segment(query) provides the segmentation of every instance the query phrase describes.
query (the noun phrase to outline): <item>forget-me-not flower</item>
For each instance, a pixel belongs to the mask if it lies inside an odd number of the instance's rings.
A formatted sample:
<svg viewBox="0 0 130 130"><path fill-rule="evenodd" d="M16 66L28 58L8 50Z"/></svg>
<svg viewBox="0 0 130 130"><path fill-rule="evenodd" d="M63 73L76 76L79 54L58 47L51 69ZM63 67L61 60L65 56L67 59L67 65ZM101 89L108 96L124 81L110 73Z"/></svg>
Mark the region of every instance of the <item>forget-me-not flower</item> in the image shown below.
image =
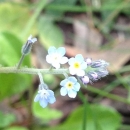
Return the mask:
<svg viewBox="0 0 130 130"><path fill-rule="evenodd" d="M66 52L64 47L60 47L57 49L54 47L50 47L48 50L48 55L46 57L46 61L50 64L57 69L61 68L60 67L60 64L64 64L68 62L68 58L64 56Z"/></svg>
<svg viewBox="0 0 130 130"><path fill-rule="evenodd" d="M51 90L41 87L40 90L39 90L37 95L35 96L34 101L37 102L39 101L40 105L44 108L49 104L47 103L53 104L56 100L54 96L54 92ZM42 85L42 84L41 83L41 85Z"/></svg>
<svg viewBox="0 0 130 130"><path fill-rule="evenodd" d="M87 67L87 65L85 61L84 60L83 56L80 54L78 54L74 57L76 58L70 58L68 62L70 66L69 69L69 71L71 75L84 76L85 74L85 70Z"/></svg>
<svg viewBox="0 0 130 130"><path fill-rule="evenodd" d="M64 96L65 96L67 93L70 98L75 98L77 94L77 90L78 92L80 88L80 84L78 83L76 78L72 76L69 77L61 81L60 84L62 86L60 90L61 95Z"/></svg>

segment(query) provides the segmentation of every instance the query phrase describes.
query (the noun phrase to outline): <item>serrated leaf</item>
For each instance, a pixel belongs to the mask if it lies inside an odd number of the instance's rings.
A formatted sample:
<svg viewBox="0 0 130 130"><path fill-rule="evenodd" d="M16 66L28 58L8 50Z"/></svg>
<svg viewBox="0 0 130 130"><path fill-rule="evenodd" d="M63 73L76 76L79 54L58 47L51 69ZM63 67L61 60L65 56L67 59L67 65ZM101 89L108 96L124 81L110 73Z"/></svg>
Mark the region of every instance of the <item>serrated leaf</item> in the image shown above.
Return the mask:
<svg viewBox="0 0 130 130"><path fill-rule="evenodd" d="M64 37L62 32L60 28L54 24L51 20L47 19L48 18L41 17L38 23L39 35L41 43L43 44L46 49L47 49L51 46L53 46L58 47L63 46L64 42Z"/></svg>
<svg viewBox="0 0 130 130"><path fill-rule="evenodd" d="M0 51L0 56L1 54L0 60L0 64L2 64L4 66L16 66L21 56L21 51L22 43L20 39L19 39L14 35L10 33L4 32L2 33L0 33L0 46L1 44ZM0 94L0 100L1 100L6 97L11 95L16 94L25 90L28 88L31 82L31 76L27 75L19 74L0 74L0 89L1 87ZM30 66L30 58L28 55L23 62L22 65Z"/></svg>

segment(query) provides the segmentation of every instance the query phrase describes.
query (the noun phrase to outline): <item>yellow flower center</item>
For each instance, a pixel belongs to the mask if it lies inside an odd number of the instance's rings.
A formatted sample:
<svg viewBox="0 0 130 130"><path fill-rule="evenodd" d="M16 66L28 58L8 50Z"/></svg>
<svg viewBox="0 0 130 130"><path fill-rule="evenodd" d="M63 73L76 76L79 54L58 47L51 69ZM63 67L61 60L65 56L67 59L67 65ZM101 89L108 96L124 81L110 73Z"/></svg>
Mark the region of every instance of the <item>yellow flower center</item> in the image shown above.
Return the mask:
<svg viewBox="0 0 130 130"><path fill-rule="evenodd" d="M79 67L80 69L80 64L77 62L74 63L74 68L78 69Z"/></svg>
<svg viewBox="0 0 130 130"><path fill-rule="evenodd" d="M67 84L67 88L72 88L73 87L73 83L69 82Z"/></svg>

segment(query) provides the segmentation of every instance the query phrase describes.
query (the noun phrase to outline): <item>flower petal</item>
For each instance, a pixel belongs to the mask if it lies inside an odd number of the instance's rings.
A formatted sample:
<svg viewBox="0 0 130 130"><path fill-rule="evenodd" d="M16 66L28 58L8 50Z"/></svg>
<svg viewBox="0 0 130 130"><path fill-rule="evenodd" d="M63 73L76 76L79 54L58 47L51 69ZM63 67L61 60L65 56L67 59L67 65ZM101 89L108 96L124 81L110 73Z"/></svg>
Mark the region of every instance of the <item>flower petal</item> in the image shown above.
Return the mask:
<svg viewBox="0 0 130 130"><path fill-rule="evenodd" d="M61 81L60 84L61 86L65 86L66 82L68 82L68 79L65 79Z"/></svg>
<svg viewBox="0 0 130 130"><path fill-rule="evenodd" d="M77 92L72 90L68 91L68 96L71 98L75 98L77 94Z"/></svg>
<svg viewBox="0 0 130 130"><path fill-rule="evenodd" d="M47 100L43 99L41 101L40 99L40 104L44 109L48 104Z"/></svg>
<svg viewBox="0 0 130 130"><path fill-rule="evenodd" d="M71 75L75 75L76 73L76 69L74 69L74 68L70 66L69 69L69 71Z"/></svg>
<svg viewBox="0 0 130 130"><path fill-rule="evenodd" d="M40 100L40 94L37 94L34 99L34 102L36 102Z"/></svg>
<svg viewBox="0 0 130 130"><path fill-rule="evenodd" d="M53 46L51 46L48 50L48 54L52 54L56 52L56 48Z"/></svg>
<svg viewBox="0 0 130 130"><path fill-rule="evenodd" d="M62 57L60 61L61 64L64 64L68 62L68 58L66 57Z"/></svg>
<svg viewBox="0 0 130 130"><path fill-rule="evenodd" d="M60 90L61 95L64 96L67 94L67 89L64 87L63 86Z"/></svg>
<svg viewBox="0 0 130 130"><path fill-rule="evenodd" d="M50 96L54 96L54 92L51 90L47 90L47 92L48 92Z"/></svg>
<svg viewBox="0 0 130 130"><path fill-rule="evenodd" d="M49 96L48 98L48 102L52 104L53 103L57 100L56 99L54 96Z"/></svg>
<svg viewBox="0 0 130 130"><path fill-rule="evenodd" d="M75 77L71 76L67 79L74 83L78 81L77 80Z"/></svg>
<svg viewBox="0 0 130 130"><path fill-rule="evenodd" d="M52 66L56 68L57 69L61 68L60 67L60 64L57 62L53 63L52 62Z"/></svg>
<svg viewBox="0 0 130 130"><path fill-rule="evenodd" d="M79 70L76 72L77 76L84 76L85 75L85 71L83 70Z"/></svg>
<svg viewBox="0 0 130 130"><path fill-rule="evenodd" d="M80 84L77 82L74 86L74 90L77 91L79 91L80 87Z"/></svg>
<svg viewBox="0 0 130 130"><path fill-rule="evenodd" d="M47 55L46 57L46 61L51 64L52 62L52 60L51 55Z"/></svg>
<svg viewBox="0 0 130 130"><path fill-rule="evenodd" d="M64 47L60 47L57 49L57 53L58 53L62 56L64 56L66 52Z"/></svg>
<svg viewBox="0 0 130 130"><path fill-rule="evenodd" d="M68 61L69 66L70 65L73 65L74 61L75 63L75 58L70 58Z"/></svg>
<svg viewBox="0 0 130 130"><path fill-rule="evenodd" d="M87 67L87 66L86 62L83 62L81 65L81 67L84 71Z"/></svg>
<svg viewBox="0 0 130 130"><path fill-rule="evenodd" d="M75 57L76 60L80 62L80 63L84 61L84 59L82 55L81 54L77 54Z"/></svg>

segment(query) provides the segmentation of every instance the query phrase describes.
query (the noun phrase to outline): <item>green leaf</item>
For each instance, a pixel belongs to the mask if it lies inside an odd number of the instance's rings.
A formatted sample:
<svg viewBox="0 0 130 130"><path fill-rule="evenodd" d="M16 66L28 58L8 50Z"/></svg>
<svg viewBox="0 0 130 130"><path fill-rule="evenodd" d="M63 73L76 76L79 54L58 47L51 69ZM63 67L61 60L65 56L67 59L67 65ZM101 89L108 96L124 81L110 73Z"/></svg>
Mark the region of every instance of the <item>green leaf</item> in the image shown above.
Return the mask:
<svg viewBox="0 0 130 130"><path fill-rule="evenodd" d="M7 113L5 114L0 111L0 128L3 128L9 126L10 124L15 122L15 120L16 120L14 115L12 114Z"/></svg>
<svg viewBox="0 0 130 130"><path fill-rule="evenodd" d="M86 121L87 130L96 130L96 127L100 128L100 130L117 130L117 128L119 128L121 121L121 117L117 111L112 108L99 105L91 105L90 108L91 111L87 112L87 123ZM78 108L70 115L70 116L66 122L65 121L64 125L68 125L72 124L70 125L77 123L77 126L81 126L82 124L83 113L84 107L82 106ZM77 130L79 129L74 129Z"/></svg>
<svg viewBox="0 0 130 130"><path fill-rule="evenodd" d="M13 33L19 36L20 36L20 35L26 24L29 19L30 19L31 15L30 11L28 7L29 6L24 6L21 4L22 5L18 4L13 4L10 2L11 3L7 2L4 2L6 3L1 3L0 6L0 32L3 31L8 31ZM32 29L31 29L29 33L34 34L36 33L36 30L35 26L36 28L35 24Z"/></svg>
<svg viewBox="0 0 130 130"><path fill-rule="evenodd" d="M64 37L62 32L60 28L57 26L50 20L45 17L46 18L42 17L41 17L38 23L39 35L41 43L43 44L46 49L47 49L51 46L53 46L58 47L63 46L64 42Z"/></svg>
<svg viewBox="0 0 130 130"><path fill-rule="evenodd" d="M14 126L10 127L3 130L29 130L27 128L18 126Z"/></svg>
<svg viewBox="0 0 130 130"><path fill-rule="evenodd" d="M86 112L87 114L86 126L86 130L116 130L120 127L121 123L121 117L119 113L114 109L112 108L99 105L90 105ZM71 114L65 122L59 126L51 128L44 129L47 130L67 130L71 129L78 130L82 129L83 120L83 116L84 106L79 106L81 107L76 108Z"/></svg>
<svg viewBox="0 0 130 130"><path fill-rule="evenodd" d="M3 33L0 33L0 42L1 46L0 51L0 64L2 64L4 66L16 66L21 56L21 53L22 41L19 39L14 35L10 33L5 32L1 32ZM14 94L19 94L17 93L22 92L27 89L31 82L31 77L30 75L16 74L0 74L0 86L1 90L0 91L0 100L8 96L10 96ZM22 66L23 65L26 66L30 66L30 58L28 55L23 62Z"/></svg>
<svg viewBox="0 0 130 130"><path fill-rule="evenodd" d="M47 122L53 119L57 119L61 117L62 116L62 112L58 111L59 110L52 109L48 107L44 108L42 108L38 102L33 102L33 104L32 108L34 116L41 119L42 120L44 120L44 122Z"/></svg>

